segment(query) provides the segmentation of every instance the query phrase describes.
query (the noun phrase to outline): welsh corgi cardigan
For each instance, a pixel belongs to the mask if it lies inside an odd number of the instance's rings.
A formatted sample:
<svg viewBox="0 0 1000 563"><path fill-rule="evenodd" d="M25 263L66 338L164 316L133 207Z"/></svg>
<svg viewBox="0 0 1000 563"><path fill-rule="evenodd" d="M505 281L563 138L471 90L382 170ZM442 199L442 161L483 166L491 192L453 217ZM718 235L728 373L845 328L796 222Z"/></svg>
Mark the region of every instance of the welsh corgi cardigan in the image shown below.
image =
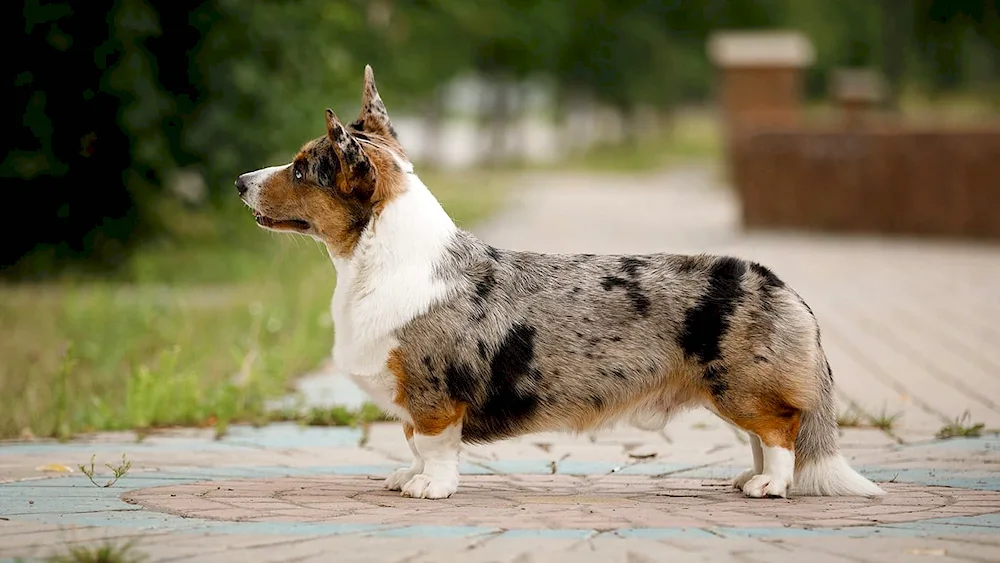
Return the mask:
<svg viewBox="0 0 1000 563"><path fill-rule="evenodd" d="M483 443L539 431L584 431L624 421L645 429L661 429L678 410L702 406L749 433L754 466L734 479L734 486L750 497L801 495L881 495L884 491L851 468L840 454L832 372L822 348L817 320L802 298L769 269L754 262L727 256L548 254L497 249L456 226L415 172L401 147L369 68L365 69L361 115L347 126L326 109L326 135L306 143L291 163L241 174L235 185L262 228L310 236L326 245L338 276L331 309L336 330L333 357L338 369L349 374L388 412L399 418L414 459L412 465L388 476L386 487L410 498L449 498L458 489L460 444Z"/></svg>

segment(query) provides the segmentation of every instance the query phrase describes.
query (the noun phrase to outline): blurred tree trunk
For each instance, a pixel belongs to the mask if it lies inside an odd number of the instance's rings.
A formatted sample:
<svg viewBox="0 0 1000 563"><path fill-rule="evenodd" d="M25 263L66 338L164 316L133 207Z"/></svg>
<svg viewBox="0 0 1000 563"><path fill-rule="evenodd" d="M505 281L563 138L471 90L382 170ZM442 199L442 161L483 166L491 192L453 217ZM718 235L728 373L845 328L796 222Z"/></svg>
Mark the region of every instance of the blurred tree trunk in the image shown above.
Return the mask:
<svg viewBox="0 0 1000 563"><path fill-rule="evenodd" d="M498 75L494 75L487 78L490 89L490 93L483 98L486 106L482 116L488 139L488 146L485 165L496 166L502 164L507 158L506 143L506 137L508 125L512 112L512 99L508 80Z"/></svg>
<svg viewBox="0 0 1000 563"><path fill-rule="evenodd" d="M424 157L429 165L436 167L443 165L443 132L445 116L444 97L444 88L436 88L426 102L424 114L424 140L425 146Z"/></svg>
<svg viewBox="0 0 1000 563"><path fill-rule="evenodd" d="M908 38L913 27L912 22L913 6L911 0L882 0L882 25L883 45L882 72L885 78L887 88L884 104L885 109L892 111L897 111L899 106L899 98L905 73L906 54L909 47Z"/></svg>

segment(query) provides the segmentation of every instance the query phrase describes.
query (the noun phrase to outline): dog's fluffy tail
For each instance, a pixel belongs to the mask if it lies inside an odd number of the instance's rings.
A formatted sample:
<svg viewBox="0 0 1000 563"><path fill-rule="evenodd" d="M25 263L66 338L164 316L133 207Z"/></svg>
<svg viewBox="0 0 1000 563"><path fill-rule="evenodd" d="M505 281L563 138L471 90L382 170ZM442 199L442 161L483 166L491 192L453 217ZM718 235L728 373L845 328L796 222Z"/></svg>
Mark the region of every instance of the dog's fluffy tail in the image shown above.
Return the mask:
<svg viewBox="0 0 1000 563"><path fill-rule="evenodd" d="M840 453L820 458L797 466L792 489L793 494L804 496L862 496L871 497L885 494L885 491L850 467Z"/></svg>
<svg viewBox="0 0 1000 563"><path fill-rule="evenodd" d="M795 444L796 459L792 493L807 496L875 496L886 494L882 489L850 467L839 451L838 440L839 431L835 398L833 394L832 374L824 354L820 352L818 362L819 375L823 383L820 404L814 409L803 413L800 429Z"/></svg>

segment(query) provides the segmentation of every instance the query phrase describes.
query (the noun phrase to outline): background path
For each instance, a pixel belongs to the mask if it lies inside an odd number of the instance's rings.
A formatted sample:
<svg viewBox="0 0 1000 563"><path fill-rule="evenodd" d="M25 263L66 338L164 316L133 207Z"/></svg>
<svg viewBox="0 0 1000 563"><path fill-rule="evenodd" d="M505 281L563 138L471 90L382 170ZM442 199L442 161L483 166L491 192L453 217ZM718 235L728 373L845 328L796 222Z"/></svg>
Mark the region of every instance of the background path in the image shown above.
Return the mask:
<svg viewBox="0 0 1000 563"><path fill-rule="evenodd" d="M1000 440L995 436L940 441L933 438L943 425L968 411L970 421L1000 428L1000 248L961 243L742 233L736 227L737 205L706 168L693 167L653 176L530 175L508 210L476 230L486 241L506 247L562 252L704 252L737 254L769 265L810 303L819 318L842 401L883 422L898 414L884 429L845 428L841 442L852 463L891 492L885 499L834 499L748 500L729 488L725 480L748 466L750 455L744 437L705 412L686 413L658 433L624 429L592 436L536 435L489 446L470 447L463 456L463 486L451 500L433 502L405 499L381 489L381 479L410 456L397 425L377 423L368 430L274 425L259 429L236 427L221 441L202 431L163 432L137 442L132 433L108 434L68 444L34 443L0 445L0 558L42 557L73 544L131 538L154 561L515 561L800 560L805 552L812 561L958 560L997 561L1000 548ZM39 471L45 464L115 463L125 452L133 470L112 487L98 489L77 471L69 475ZM334 372L307 377L301 386L311 403L329 402L332 388L342 403L356 403L363 398Z"/></svg>

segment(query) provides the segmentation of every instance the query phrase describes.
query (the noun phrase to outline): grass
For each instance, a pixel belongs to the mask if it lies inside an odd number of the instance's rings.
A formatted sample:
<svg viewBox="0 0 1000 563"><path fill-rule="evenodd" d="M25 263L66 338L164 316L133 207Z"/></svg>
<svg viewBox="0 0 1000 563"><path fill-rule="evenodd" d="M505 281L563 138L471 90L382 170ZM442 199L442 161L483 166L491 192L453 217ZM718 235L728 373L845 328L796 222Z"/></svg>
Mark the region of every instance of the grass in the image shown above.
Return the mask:
<svg viewBox="0 0 1000 563"><path fill-rule="evenodd" d="M878 415L871 416L870 421L872 426L885 432L891 432L902 413L898 412L890 414L884 406L882 410Z"/></svg>
<svg viewBox="0 0 1000 563"><path fill-rule="evenodd" d="M70 546L62 553L49 556L44 560L50 563L139 563L148 559L147 556L136 551L134 542L130 541L122 544L113 543L108 540L98 545Z"/></svg>
<svg viewBox="0 0 1000 563"><path fill-rule="evenodd" d="M838 415L837 421L840 428L874 428L890 434L894 428L897 421L902 416L902 412L890 413L884 405L882 409L878 414L869 414L857 405L852 403L847 410Z"/></svg>
<svg viewBox="0 0 1000 563"><path fill-rule="evenodd" d="M867 417L862 411L852 404L848 409L839 415L837 421L840 428L856 428L865 426Z"/></svg>
<svg viewBox="0 0 1000 563"><path fill-rule="evenodd" d="M275 411L269 414L268 420L273 422L282 421L294 421L306 426L347 426L356 427L375 422L394 420L389 417L375 404L366 402L360 408L355 410L342 406L336 406L329 408L314 407L304 410L296 408Z"/></svg>
<svg viewBox="0 0 1000 563"><path fill-rule="evenodd" d="M120 272L107 279L67 279L45 284L0 286L0 438L53 437L64 439L83 432L136 429L141 432L174 425L214 427L221 433L231 421L267 422L264 400L286 393L296 376L316 366L333 345L329 303L335 283L334 270L322 246L302 237L262 232L235 197L211 209L192 210L167 200L159 209L172 229L164 236L138 250ZM467 226L489 215L504 199L502 180L473 173L462 175L424 174L424 179L460 225Z"/></svg>
<svg viewBox="0 0 1000 563"><path fill-rule="evenodd" d="M939 439L949 439L959 437L967 438L970 437L981 437L985 428L985 424L981 423L972 423L969 411L965 411L961 417L957 417L954 421L944 426L935 436Z"/></svg>
<svg viewBox="0 0 1000 563"><path fill-rule="evenodd" d="M315 408L308 410L301 419L302 423L308 426L357 426L369 423L390 420L378 406L366 402L359 410L351 410L341 406L326 409L320 408Z"/></svg>

